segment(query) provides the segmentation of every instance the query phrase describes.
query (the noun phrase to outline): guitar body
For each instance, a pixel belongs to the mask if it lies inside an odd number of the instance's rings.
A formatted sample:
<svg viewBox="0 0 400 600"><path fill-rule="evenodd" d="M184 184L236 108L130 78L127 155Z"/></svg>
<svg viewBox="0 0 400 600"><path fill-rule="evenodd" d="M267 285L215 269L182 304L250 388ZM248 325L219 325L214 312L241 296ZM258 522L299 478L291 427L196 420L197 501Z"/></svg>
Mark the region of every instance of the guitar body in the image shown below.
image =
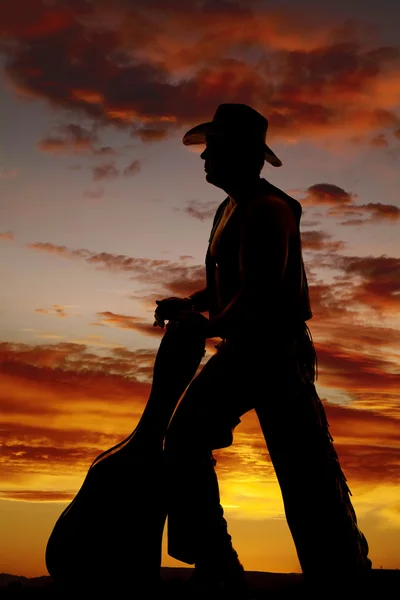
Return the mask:
<svg viewBox="0 0 400 600"><path fill-rule="evenodd" d="M136 428L125 440L99 455L92 464L80 489L72 501L62 513L56 523L47 543L45 559L48 571L55 581L66 587L91 592L101 592L131 589L150 589L151 584L158 584L160 576L162 538L166 518L165 489L168 484L163 467L163 441L169 422L180 398L195 374L205 353L205 338L197 333L195 325L187 322L176 327L170 320L155 359L151 392L143 414Z"/></svg>

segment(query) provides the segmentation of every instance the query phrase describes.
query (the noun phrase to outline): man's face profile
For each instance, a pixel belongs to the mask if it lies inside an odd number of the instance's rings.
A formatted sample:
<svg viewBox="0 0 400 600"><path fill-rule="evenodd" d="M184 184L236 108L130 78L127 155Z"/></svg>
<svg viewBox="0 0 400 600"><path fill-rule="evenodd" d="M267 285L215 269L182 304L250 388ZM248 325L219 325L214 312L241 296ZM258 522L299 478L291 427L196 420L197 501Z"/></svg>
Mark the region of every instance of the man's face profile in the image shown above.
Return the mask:
<svg viewBox="0 0 400 600"><path fill-rule="evenodd" d="M254 145L250 148L248 144L227 136L206 135L206 148L199 157L205 161L204 166L206 174L206 181L225 190L227 186L240 183L259 174L256 155L254 153Z"/></svg>
<svg viewBox="0 0 400 600"><path fill-rule="evenodd" d="M206 147L200 157L205 161L204 167L206 174L206 180L211 183L219 187L223 187L228 182L232 179L232 172L234 169L235 158L233 150L235 146L233 142L222 136L206 136Z"/></svg>

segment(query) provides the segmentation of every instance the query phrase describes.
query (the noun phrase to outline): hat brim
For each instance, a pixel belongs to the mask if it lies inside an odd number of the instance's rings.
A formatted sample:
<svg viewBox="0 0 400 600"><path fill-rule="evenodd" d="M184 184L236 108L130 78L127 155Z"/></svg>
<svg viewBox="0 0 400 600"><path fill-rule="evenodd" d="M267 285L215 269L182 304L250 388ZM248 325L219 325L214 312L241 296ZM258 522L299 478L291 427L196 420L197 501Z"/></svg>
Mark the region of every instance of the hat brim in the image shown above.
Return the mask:
<svg viewBox="0 0 400 600"><path fill-rule="evenodd" d="M226 135L226 130L222 129L216 122L207 122L196 126L188 131L184 136L182 140L183 144L187 146L198 144L206 144L206 136L215 135ZM264 143L265 151L265 160L275 167L279 167L282 166L282 162L269 147L268 145ZM234 133L230 132L230 133L234 138Z"/></svg>

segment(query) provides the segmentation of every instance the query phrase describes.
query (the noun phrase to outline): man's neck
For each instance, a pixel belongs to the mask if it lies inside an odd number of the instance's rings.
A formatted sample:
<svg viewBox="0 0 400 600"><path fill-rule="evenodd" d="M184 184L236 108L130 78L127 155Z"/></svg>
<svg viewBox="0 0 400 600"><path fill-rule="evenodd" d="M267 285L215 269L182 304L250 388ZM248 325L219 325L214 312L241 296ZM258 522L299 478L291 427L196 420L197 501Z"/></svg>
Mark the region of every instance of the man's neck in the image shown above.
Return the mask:
<svg viewBox="0 0 400 600"><path fill-rule="evenodd" d="M225 189L233 205L238 204L247 200L255 195L259 189L261 179L259 176L258 178L233 184Z"/></svg>

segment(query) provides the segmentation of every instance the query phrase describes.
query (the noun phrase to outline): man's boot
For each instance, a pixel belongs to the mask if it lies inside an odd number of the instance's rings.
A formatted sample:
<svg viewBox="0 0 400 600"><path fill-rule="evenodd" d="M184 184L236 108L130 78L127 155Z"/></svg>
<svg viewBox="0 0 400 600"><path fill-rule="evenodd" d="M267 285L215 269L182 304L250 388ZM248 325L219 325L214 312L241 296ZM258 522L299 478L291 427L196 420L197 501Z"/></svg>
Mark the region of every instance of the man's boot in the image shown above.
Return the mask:
<svg viewBox="0 0 400 600"><path fill-rule="evenodd" d="M195 564L195 569L193 574L188 583L192 599L202 598L224 600L250 600L250 593L246 580L246 576L244 568L239 559L237 552L236 552L231 545L218 552L214 549L200 558Z"/></svg>

